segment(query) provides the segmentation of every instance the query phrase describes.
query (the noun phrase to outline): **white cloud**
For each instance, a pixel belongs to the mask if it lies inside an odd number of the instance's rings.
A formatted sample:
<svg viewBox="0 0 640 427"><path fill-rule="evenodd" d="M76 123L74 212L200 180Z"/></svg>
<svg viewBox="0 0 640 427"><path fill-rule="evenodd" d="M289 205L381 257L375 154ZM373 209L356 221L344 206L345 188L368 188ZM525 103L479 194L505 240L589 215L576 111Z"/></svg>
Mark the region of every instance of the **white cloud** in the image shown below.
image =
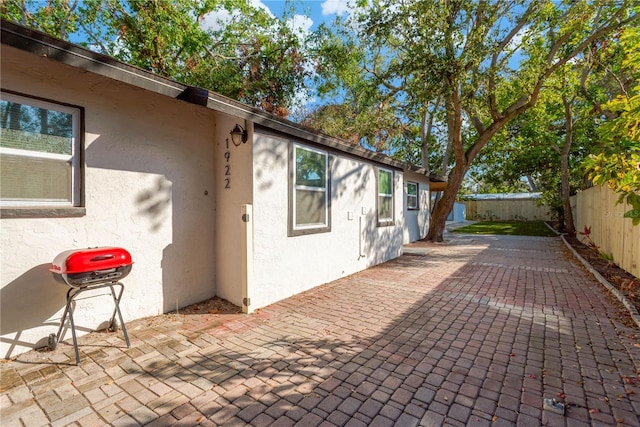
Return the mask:
<svg viewBox="0 0 640 427"><path fill-rule="evenodd" d="M221 29L231 21L239 12L235 11L232 13L225 9L220 9L205 16L201 25L202 28L217 31ZM308 16L300 14L296 14L285 23L300 39L306 39L310 33L313 25L313 20ZM291 118L302 117L305 106L316 101L312 94L308 89L301 89L295 96L292 105ZM260 0L250 0L251 5L258 9L262 9L272 17L276 17L267 6ZM340 13L347 10L345 1L328 0L328 2L340 3ZM265 32L275 31L275 28L264 28ZM307 71L311 73L314 71L312 65L308 64L309 69Z"/></svg>
<svg viewBox="0 0 640 427"><path fill-rule="evenodd" d="M310 29L313 24L313 21L309 16L295 14L292 19L287 22L287 24L291 30L295 33L301 34L306 36L310 31Z"/></svg>
<svg viewBox="0 0 640 427"><path fill-rule="evenodd" d="M322 9L322 13L324 16L336 14L341 15L348 12L351 8L348 0L326 0L321 5Z"/></svg>
<svg viewBox="0 0 640 427"><path fill-rule="evenodd" d="M201 27L206 30L209 29L216 31L221 29L239 12L235 11L232 13L225 9L221 8L204 16L203 22L201 23ZM250 0L250 5L257 9L261 9L266 12L269 16L273 17L275 16L265 4L260 0Z"/></svg>
<svg viewBox="0 0 640 427"><path fill-rule="evenodd" d="M274 17L275 16L267 6L260 0L250 0L250 4L255 8L257 9L261 9L268 13L271 17Z"/></svg>
<svg viewBox="0 0 640 427"><path fill-rule="evenodd" d="M224 24L229 22L232 16L230 12L226 10L217 10L219 11L212 12L205 15L203 20L200 25L203 29L208 30L218 31L223 28Z"/></svg>
<svg viewBox="0 0 640 427"><path fill-rule="evenodd" d="M220 9L205 15L200 27L206 30L210 29L216 31L220 30L236 16L239 12L235 11L231 12L225 9ZM309 16L297 14L287 21L287 26L295 33L303 38L307 37L313 24L313 20ZM267 13L272 17L275 17L268 7L259 0L251 0L251 4L254 8L261 9ZM264 30L268 32L269 28Z"/></svg>

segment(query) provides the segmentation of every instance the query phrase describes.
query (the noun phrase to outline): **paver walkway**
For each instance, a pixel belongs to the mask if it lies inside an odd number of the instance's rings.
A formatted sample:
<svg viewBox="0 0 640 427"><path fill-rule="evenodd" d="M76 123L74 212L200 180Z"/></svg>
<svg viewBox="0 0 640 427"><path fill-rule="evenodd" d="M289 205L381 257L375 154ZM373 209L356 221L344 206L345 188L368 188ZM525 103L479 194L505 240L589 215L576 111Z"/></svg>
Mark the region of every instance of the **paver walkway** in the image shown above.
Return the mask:
<svg viewBox="0 0 640 427"><path fill-rule="evenodd" d="M446 244L431 245L432 251L426 256L409 255L300 294L250 315L176 315L140 320L127 324L132 346L127 350L120 333L94 333L80 339L81 365L74 366L73 346L62 342L54 352L29 352L1 365L1 421L3 426L70 425L90 426L183 425L265 425L340 426L488 425L555 426L608 425L640 426L639 332L617 302L571 257L560 240L553 238L478 237L461 235ZM567 404L565 416L543 409L543 398L554 398Z"/></svg>

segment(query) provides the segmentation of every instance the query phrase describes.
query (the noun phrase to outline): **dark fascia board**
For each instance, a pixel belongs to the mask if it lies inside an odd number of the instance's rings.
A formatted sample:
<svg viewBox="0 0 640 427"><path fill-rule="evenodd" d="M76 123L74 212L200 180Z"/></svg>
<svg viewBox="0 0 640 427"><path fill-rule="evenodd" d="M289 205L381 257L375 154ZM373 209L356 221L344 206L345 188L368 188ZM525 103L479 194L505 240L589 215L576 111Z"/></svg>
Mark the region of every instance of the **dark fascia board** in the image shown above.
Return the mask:
<svg viewBox="0 0 640 427"><path fill-rule="evenodd" d="M445 182L447 181L447 177L442 175L439 175L435 173L430 173L429 175L429 179L433 182Z"/></svg>
<svg viewBox="0 0 640 427"><path fill-rule="evenodd" d="M94 52L68 42L50 36L44 33L24 27L3 19L0 23L1 43L21 50L112 79L174 98L184 91L186 86L155 75L130 65L125 64L111 57Z"/></svg>
<svg viewBox="0 0 640 427"><path fill-rule="evenodd" d="M94 52L82 47L3 19L0 22L0 43L9 46L118 81L177 99L188 90L188 86L131 65L126 64L109 56ZM348 144L338 139L318 132L215 93L208 92L207 108L250 121L262 126L360 157L401 169L426 174L425 169L392 158L386 155Z"/></svg>

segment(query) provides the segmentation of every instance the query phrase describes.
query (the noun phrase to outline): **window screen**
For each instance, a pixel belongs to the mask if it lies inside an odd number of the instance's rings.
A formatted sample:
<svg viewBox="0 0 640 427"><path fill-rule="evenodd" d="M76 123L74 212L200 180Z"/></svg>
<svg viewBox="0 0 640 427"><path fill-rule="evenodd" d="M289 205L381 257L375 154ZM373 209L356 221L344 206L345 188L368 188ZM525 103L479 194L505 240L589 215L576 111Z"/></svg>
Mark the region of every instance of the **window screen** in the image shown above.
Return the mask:
<svg viewBox="0 0 640 427"><path fill-rule="evenodd" d="M0 102L0 199L3 206L55 205L74 206L79 202L79 129L80 111L79 109L2 92Z"/></svg>
<svg viewBox="0 0 640 427"><path fill-rule="evenodd" d="M415 210L419 209L418 192L418 184L413 182L407 182L407 208Z"/></svg>
<svg viewBox="0 0 640 427"><path fill-rule="evenodd" d="M329 212L328 165L329 157L326 151L318 150L293 144L293 168L292 197L293 201L292 218L293 230L306 230L323 229L329 227Z"/></svg>
<svg viewBox="0 0 640 427"><path fill-rule="evenodd" d="M377 177L378 179L378 221L380 225L388 225L393 222L393 171L379 168Z"/></svg>

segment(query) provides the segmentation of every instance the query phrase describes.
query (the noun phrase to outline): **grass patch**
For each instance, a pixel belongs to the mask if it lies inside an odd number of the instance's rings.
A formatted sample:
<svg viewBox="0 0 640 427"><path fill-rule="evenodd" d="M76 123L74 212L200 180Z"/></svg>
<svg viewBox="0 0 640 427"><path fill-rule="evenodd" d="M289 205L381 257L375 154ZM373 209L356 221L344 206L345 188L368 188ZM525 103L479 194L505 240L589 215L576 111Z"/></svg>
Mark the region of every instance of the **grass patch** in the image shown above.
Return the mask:
<svg viewBox="0 0 640 427"><path fill-rule="evenodd" d="M488 221L486 222L480 222L453 230L453 232L475 234L517 235L551 237L557 236L553 231L549 229L543 221Z"/></svg>

